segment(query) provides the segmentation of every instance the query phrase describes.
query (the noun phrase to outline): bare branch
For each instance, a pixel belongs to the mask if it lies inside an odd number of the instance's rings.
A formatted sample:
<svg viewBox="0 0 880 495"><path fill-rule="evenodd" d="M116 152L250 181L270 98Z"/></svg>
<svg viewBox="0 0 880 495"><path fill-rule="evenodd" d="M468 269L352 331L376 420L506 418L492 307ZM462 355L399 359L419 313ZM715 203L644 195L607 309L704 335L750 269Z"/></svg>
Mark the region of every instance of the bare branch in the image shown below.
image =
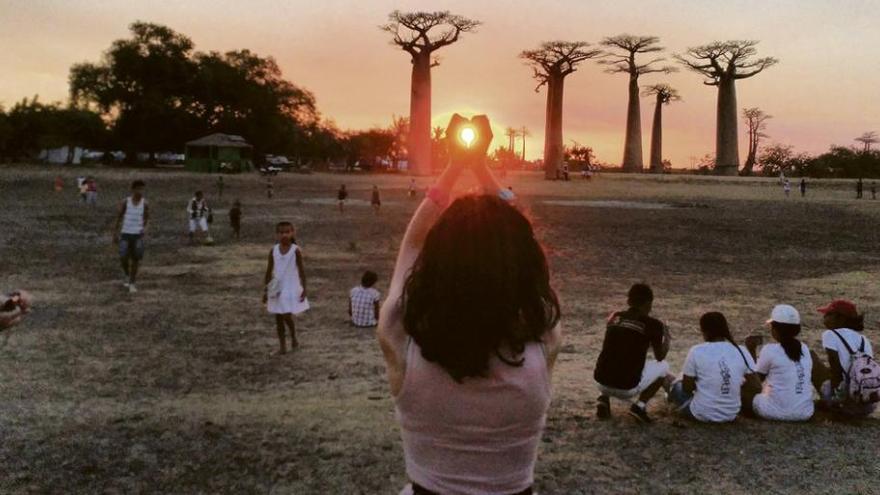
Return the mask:
<svg viewBox="0 0 880 495"><path fill-rule="evenodd" d="M734 41L716 42L706 45L690 48L683 54L674 55L675 60L687 68L708 78L704 83L708 85L717 85L723 80L731 80L742 79L754 76L769 67L776 64L778 60L772 57L767 57L755 60L750 58L757 54L756 46L759 41L751 40L732 40Z"/></svg>
<svg viewBox="0 0 880 495"><path fill-rule="evenodd" d="M589 43L581 42L551 41L542 43L537 50L526 50L520 53L519 57L525 60L527 64L533 69L535 78L540 82L535 89L536 93L551 77L564 77L576 71L576 65L588 59L604 56L603 50L587 48Z"/></svg>

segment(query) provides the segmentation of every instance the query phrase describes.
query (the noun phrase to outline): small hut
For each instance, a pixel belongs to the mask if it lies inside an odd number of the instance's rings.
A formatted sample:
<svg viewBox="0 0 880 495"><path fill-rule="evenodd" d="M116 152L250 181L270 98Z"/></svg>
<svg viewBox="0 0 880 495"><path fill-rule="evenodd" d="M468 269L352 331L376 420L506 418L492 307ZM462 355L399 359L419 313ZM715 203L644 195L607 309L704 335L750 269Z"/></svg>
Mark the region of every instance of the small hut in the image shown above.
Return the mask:
<svg viewBox="0 0 880 495"><path fill-rule="evenodd" d="M235 173L253 170L251 158L252 152L252 146L245 141L242 136L216 133L186 143L185 169L189 171L213 173L218 172L226 172Z"/></svg>

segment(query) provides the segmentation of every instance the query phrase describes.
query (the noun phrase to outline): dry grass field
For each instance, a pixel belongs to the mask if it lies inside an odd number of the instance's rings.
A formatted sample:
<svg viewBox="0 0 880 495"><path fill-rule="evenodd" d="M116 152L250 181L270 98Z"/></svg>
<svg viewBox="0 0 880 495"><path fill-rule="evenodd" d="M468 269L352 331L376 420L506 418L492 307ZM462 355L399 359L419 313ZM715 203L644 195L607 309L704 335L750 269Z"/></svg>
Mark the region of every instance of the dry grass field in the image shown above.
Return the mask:
<svg viewBox="0 0 880 495"><path fill-rule="evenodd" d="M367 267L377 271L384 291L396 248L416 202L406 198L407 177L285 174L275 179L275 199L267 200L263 178L227 175L224 199L217 200L213 177L168 170L54 169L0 166L0 289L29 288L38 299L33 316L0 342L0 493L199 493L392 494L405 483L401 446L379 352L372 335L346 325L347 293ZM612 421L596 421L592 370L601 342L605 315L623 304L629 284L644 280L655 286L655 314L669 324L674 340L670 361L676 371L699 336L696 323L702 311L723 310L740 338L759 328L776 302L793 303L805 317L805 340L816 349L821 326L815 308L835 297L851 297L868 315L868 337L879 343L880 201L855 201L851 182L814 182L806 198L785 198L774 180L602 176L592 181L546 182L526 174L508 177L548 249L556 287L562 299L566 341L554 378L554 397L537 465L537 488L541 494L624 493L880 493L880 419L840 424L821 414L807 424L779 424L743 419L724 427L678 422L658 399L649 409L658 422L647 427L635 423L616 402ZM313 309L298 320L301 348L286 356L270 356L276 345L273 323L259 303L260 287L276 220L293 220L304 253ZM153 215L137 295L125 292L110 235L116 205L134 178L144 178ZM215 246L189 247L185 241L185 204L196 188L203 188L215 210ZM100 198L96 209L79 204L72 179L81 172L97 176ZM243 240L230 241L226 211L235 197L243 201ZM331 201L343 181L360 200L341 215ZM379 183L385 204L378 216L366 205L372 183ZM66 179L63 193L51 190L56 173Z"/></svg>

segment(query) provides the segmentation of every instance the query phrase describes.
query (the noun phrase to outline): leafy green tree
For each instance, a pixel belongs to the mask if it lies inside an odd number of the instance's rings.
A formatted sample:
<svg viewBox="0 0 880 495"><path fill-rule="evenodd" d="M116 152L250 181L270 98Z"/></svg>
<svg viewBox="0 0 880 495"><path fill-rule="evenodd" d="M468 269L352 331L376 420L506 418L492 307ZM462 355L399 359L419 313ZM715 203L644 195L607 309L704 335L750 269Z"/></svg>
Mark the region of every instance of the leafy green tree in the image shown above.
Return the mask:
<svg viewBox="0 0 880 495"><path fill-rule="evenodd" d="M194 120L188 110L193 105L191 88L196 74L196 66L192 59L193 43L189 38L164 26L143 22L136 22L130 25L131 38L114 41L100 63L83 63L74 65L69 73L71 104L84 108L94 108L110 119L114 119L114 134L126 150L130 161L137 150L148 151L152 158L157 151L182 148L182 136L189 136Z"/></svg>

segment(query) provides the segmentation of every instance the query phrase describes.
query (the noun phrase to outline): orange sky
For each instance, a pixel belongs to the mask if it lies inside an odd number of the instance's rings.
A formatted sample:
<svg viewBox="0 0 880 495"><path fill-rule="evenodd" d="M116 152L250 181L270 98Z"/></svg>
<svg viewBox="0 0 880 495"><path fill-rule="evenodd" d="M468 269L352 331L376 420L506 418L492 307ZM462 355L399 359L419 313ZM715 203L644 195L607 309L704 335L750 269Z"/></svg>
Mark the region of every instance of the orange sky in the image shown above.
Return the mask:
<svg viewBox="0 0 880 495"><path fill-rule="evenodd" d="M77 61L97 60L114 39L127 36L127 25L137 19L165 24L193 38L198 50L250 49L276 58L287 78L315 92L321 112L345 129L389 124L392 114L408 114L410 64L405 53L389 45L387 35L377 29L391 10L448 10L485 22L478 32L439 52L443 64L433 71L434 116L438 121L455 111L487 113L498 128L527 125L532 134L526 144L529 158L540 157L543 139L545 93L535 93L530 70L516 57L519 52L551 39L599 41L602 37L623 33L658 36L671 53L715 40L759 39L759 55L779 57L781 63L756 77L738 82L739 107L758 106L774 116L767 128L772 140L794 145L799 151L822 152L832 144L851 145L852 139L866 130L880 130L880 11L871 0L729 0L722 2L703 0L545 0L396 1L374 0L130 0L0 0L0 68L0 101L7 106L27 95L39 94L44 101L66 99L68 68ZM626 76L605 74L601 67L589 61L567 79L564 120L566 145L573 140L592 146L600 160L617 164L621 159L626 105ZM702 85L699 75L683 72L677 74L644 76L641 83L668 82L678 88L684 101L665 107L665 154L677 168L690 166L692 157L714 151L715 88ZM652 104L648 98L641 100L645 158L648 153ZM741 125L741 159L745 158L745 135ZM495 142L507 143L501 135Z"/></svg>

